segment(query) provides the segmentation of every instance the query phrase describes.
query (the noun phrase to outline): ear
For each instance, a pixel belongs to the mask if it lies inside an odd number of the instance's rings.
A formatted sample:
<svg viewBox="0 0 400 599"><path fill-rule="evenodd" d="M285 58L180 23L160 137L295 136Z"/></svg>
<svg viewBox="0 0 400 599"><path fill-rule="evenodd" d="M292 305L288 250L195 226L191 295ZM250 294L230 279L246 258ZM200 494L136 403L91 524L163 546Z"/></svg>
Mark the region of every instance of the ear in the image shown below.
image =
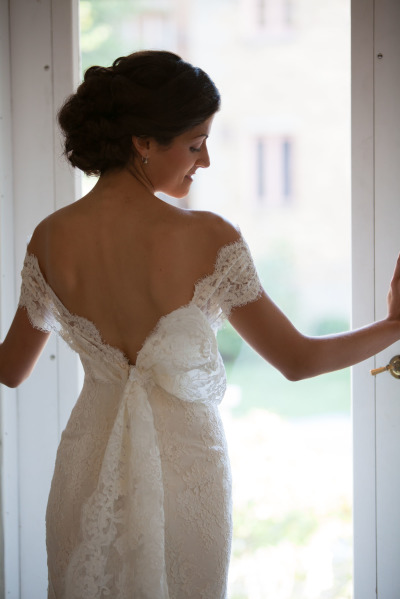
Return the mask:
<svg viewBox="0 0 400 599"><path fill-rule="evenodd" d="M150 148L150 138L141 136L140 137L136 136L132 136L132 143L134 148L141 158L146 158L149 150Z"/></svg>

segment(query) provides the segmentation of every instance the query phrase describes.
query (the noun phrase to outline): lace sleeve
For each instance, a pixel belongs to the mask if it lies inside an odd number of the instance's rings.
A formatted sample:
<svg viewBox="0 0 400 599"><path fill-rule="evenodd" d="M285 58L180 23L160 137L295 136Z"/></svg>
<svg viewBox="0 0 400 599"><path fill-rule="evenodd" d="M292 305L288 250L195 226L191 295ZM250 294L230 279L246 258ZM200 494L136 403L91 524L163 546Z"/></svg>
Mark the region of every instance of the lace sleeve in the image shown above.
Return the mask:
<svg viewBox="0 0 400 599"><path fill-rule="evenodd" d="M238 241L223 246L218 252L214 272L199 282L195 292L195 301L206 313L211 323L218 328L224 319L228 318L233 308L245 305L258 299L262 291L262 287L249 249L244 239L240 237Z"/></svg>
<svg viewBox="0 0 400 599"><path fill-rule="evenodd" d="M50 332L58 328L54 317L53 302L48 292L48 288L43 277L40 272L36 257L27 253L25 257L23 268L21 272L22 282L19 303L19 307L24 307L27 311L30 322L36 328L46 332Z"/></svg>

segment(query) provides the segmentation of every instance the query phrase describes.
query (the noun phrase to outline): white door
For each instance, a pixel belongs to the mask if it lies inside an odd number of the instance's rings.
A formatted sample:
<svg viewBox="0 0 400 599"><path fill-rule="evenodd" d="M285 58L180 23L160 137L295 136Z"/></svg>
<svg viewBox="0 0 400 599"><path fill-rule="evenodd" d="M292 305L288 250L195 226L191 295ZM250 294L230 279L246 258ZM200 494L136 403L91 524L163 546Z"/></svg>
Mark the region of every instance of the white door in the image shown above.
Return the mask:
<svg viewBox="0 0 400 599"><path fill-rule="evenodd" d="M400 250L400 2L396 0L380 0L375 12L375 218L376 309L378 317L384 315L386 306L384 288L393 266L393 259ZM398 599L400 595L400 511L400 380L386 373L376 379L376 425L377 511L377 587L379 599ZM395 355L400 354L400 342L379 356L380 364L385 364Z"/></svg>
<svg viewBox="0 0 400 599"><path fill-rule="evenodd" d="M361 325L373 318L379 319L385 317L387 288L400 245L400 1L393 0L353 0L353 114L354 284L354 325ZM386 365L392 357L400 353L400 343L396 343L372 360L354 369L354 425L355 477L354 515L355 529L355 599L399 599L400 593L400 381L386 372L374 378L369 374L369 367Z"/></svg>

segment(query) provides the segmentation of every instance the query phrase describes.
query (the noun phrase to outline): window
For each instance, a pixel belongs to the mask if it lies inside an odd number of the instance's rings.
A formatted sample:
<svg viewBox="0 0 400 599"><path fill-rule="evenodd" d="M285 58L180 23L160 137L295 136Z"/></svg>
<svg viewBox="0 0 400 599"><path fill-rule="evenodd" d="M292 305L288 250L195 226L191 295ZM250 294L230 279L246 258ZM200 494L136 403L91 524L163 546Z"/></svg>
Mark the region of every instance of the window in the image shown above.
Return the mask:
<svg viewBox="0 0 400 599"><path fill-rule="evenodd" d="M170 14L163 12L155 12L150 11L137 15L133 23L130 23L126 30L132 32L132 26L135 27L140 44L142 48L158 48L162 49L166 47L171 48L176 48L176 37L174 24Z"/></svg>
<svg viewBox="0 0 400 599"><path fill-rule="evenodd" d="M349 0L327 0L318 4L313 0L241 0L237 2L190 2L186 0L123 0L115 12L125 34L117 25L112 29L113 45L103 63L108 65L115 56L153 44L174 51L209 72L222 92L223 110L217 115L210 139L211 169L199 170L186 207L220 213L240 225L256 259L258 271L268 293L302 331L312 334L327 334L346 327L349 286L348 228L350 203L348 130L349 116ZM344 599L352 596L351 454L350 387L348 372L344 371L292 384L266 364L228 327L220 332L219 344L228 372L228 392L221 405L233 469L234 536L229 586L229 598L317 599L321 598ZM115 6L116 0L90 0L91 9ZM99 64L97 58L83 54L84 64ZM154 22L165 14L164 30ZM301 35L294 35L296 24L301 23ZM163 42L162 35L171 35L171 43ZM327 219L327 211L334 202L335 208ZM108 13L99 23L112 21Z"/></svg>
<svg viewBox="0 0 400 599"><path fill-rule="evenodd" d="M256 170L255 176L256 186L255 192L256 204L258 206L266 205L271 206L282 206L290 204L293 199L293 142L290 137L276 136L263 136L256 138L254 143L255 151L255 158L254 162Z"/></svg>
<svg viewBox="0 0 400 599"><path fill-rule="evenodd" d="M265 35L269 36L284 35L291 32L293 25L293 0L242 0L243 10L243 15L248 25L248 33L254 36Z"/></svg>

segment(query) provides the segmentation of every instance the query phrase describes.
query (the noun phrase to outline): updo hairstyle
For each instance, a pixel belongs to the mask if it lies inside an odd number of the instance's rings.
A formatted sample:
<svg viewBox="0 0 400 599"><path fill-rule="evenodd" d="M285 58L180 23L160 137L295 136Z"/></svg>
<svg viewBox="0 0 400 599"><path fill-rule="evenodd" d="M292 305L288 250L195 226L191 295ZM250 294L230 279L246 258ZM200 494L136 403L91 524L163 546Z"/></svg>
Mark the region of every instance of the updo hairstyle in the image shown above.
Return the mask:
<svg viewBox="0 0 400 599"><path fill-rule="evenodd" d="M99 175L112 168L125 167L132 155L132 136L150 137L167 147L176 136L203 122L220 108L220 95L214 84L205 72L184 61L177 55L164 51L142 51L117 59L111 67L92 66L85 72L84 80L75 93L66 100L58 115L59 122L65 137L65 153L71 164L89 175Z"/></svg>

